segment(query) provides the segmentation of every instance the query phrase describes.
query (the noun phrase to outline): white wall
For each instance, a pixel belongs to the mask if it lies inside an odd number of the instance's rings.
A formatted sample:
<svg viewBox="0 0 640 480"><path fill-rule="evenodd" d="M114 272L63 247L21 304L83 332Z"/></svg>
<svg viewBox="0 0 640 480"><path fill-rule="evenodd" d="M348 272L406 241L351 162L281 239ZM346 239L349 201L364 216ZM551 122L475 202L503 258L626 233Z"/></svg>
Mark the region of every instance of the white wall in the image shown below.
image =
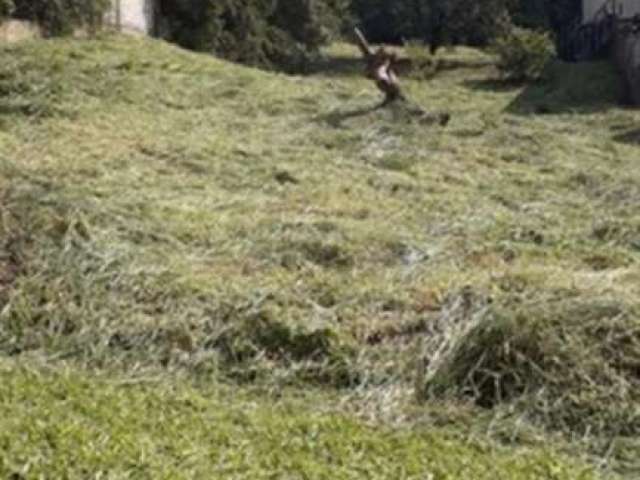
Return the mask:
<svg viewBox="0 0 640 480"><path fill-rule="evenodd" d="M616 0L616 9L620 17L624 18L628 18L640 13L640 0ZM583 19L585 23L591 21L600 8L608 1L606 0L583 0Z"/></svg>
<svg viewBox="0 0 640 480"><path fill-rule="evenodd" d="M107 17L108 21L118 28L124 31L145 34L151 34L153 31L153 0L112 0L112 9Z"/></svg>
<svg viewBox="0 0 640 480"><path fill-rule="evenodd" d="M621 17L632 17L640 14L640 0L619 0L621 10Z"/></svg>

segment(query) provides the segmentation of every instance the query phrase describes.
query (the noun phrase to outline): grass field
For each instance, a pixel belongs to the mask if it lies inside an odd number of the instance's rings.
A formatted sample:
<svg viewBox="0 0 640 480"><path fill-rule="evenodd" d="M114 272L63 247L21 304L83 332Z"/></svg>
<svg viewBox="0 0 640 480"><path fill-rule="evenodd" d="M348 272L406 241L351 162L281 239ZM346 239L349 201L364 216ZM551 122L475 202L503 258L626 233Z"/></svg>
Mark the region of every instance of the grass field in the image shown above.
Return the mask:
<svg viewBox="0 0 640 480"><path fill-rule="evenodd" d="M108 36L98 40L31 41L0 48L0 478L297 478L570 479L640 475L640 211L640 112L619 106L619 82L608 64L551 65L546 83L526 87L501 83L488 55L467 48L444 52L443 69L431 80L406 79L404 85L412 101L431 111L447 111L453 116L447 128L421 123L403 105L375 109L381 98L361 73L355 50L343 45L331 48L314 76L292 77L236 66L150 40Z"/></svg>

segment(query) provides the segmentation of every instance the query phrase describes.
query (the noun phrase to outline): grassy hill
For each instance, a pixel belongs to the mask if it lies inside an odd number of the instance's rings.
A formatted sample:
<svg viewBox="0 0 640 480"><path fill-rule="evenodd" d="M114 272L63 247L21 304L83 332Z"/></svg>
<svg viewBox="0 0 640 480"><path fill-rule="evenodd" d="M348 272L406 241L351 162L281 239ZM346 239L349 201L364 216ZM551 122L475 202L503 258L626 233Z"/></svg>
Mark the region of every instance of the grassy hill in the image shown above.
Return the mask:
<svg viewBox="0 0 640 480"><path fill-rule="evenodd" d="M463 49L445 53L444 70L431 81L407 80L405 86L413 101L430 110L448 110L453 118L446 128L420 123L402 106L378 109L379 95L361 75L355 51L343 45L333 48L316 76L288 77L232 65L151 40L113 37L90 41L37 41L0 48L0 433L0 476L43 478L286 478L326 478L597 478L614 470L633 478L639 473L640 431L640 188L638 112L620 107L617 79L607 64L553 65L546 84L524 88L498 82L489 56Z"/></svg>

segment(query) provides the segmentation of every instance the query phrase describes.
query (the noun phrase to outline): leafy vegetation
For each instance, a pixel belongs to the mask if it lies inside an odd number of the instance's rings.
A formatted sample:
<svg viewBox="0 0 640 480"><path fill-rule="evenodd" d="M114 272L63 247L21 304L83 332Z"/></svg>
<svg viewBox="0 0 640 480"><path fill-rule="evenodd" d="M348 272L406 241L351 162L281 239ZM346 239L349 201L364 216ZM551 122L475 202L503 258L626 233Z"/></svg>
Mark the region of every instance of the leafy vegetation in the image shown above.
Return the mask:
<svg viewBox="0 0 640 480"><path fill-rule="evenodd" d="M14 6L12 0L0 0L0 22L9 17L9 16L12 12Z"/></svg>
<svg viewBox="0 0 640 480"><path fill-rule="evenodd" d="M471 2L464 0L353 0L351 4L355 19L360 23L370 38L375 41L402 44L417 40L429 44L433 54L440 47L448 44L487 45L509 33L513 25L551 34L558 33L581 16L582 0L487 0L480 2Z"/></svg>
<svg viewBox="0 0 640 480"><path fill-rule="evenodd" d="M519 25L540 29L557 31L579 15L580 4L575 0L564 0L560 2L536 1L489 0L472 4L459 0L325 0L311 2L306 0L275 1L267 0L215 1L187 0L161 0L158 4L156 34L189 49L212 53L232 61L269 68L276 68L289 72L308 72L317 57L319 47L337 39L343 33L351 34L350 27L355 21L362 26L371 40L397 43L421 41L429 44L433 54L441 46L447 44L486 45L509 32L512 19ZM79 27L95 32L101 25L104 14L111 4L107 0L0 0L0 19L12 16L37 22L46 36L69 35Z"/></svg>
<svg viewBox="0 0 640 480"><path fill-rule="evenodd" d="M582 4L581 0L521 0L512 2L510 11L515 23L520 26L531 29L552 31L558 33L572 23L581 18L582 10Z"/></svg>
<svg viewBox="0 0 640 480"><path fill-rule="evenodd" d="M27 19L37 22L46 36L70 35L76 27L86 27L95 29L102 23L101 18L112 3L107 0L3 0L10 5L11 14L19 18Z"/></svg>
<svg viewBox="0 0 640 480"><path fill-rule="evenodd" d="M260 66L276 66L288 72L304 71L309 68L309 63L317 53L318 46L328 42L340 29L347 7L347 2L343 0L326 0L310 2L305 0L289 0L285 2L256 0L205 2L198 0L163 0L160 4L160 15L165 24L163 36L183 46L194 50L215 53L227 59Z"/></svg>
<svg viewBox="0 0 640 480"><path fill-rule="evenodd" d="M401 43L409 39L420 39L437 46L447 43L480 45L486 44L503 30L504 19L508 14L509 1L503 0L486 0L482 2L469 2L462 0L353 0L352 6L356 19L362 24L368 35L374 41L396 43Z"/></svg>
<svg viewBox="0 0 640 480"><path fill-rule="evenodd" d="M0 475L83 476L82 469L116 477L138 472L141 477L199 478L207 469L230 465L221 475L253 478L284 469L313 478L335 477L424 478L596 478L617 472L638 478L638 344L639 252L637 112L616 106L618 79L609 64L555 65L547 82L522 87L504 83L493 56L463 47L441 52L439 73L428 82L408 78L403 86L414 101L428 109L451 111L449 127L422 124L399 105L379 109L379 94L362 75L356 49L339 45L328 50L316 76L294 77L262 72L151 40L116 36L83 41L56 39L0 47L0 341Z"/></svg>
<svg viewBox="0 0 640 480"><path fill-rule="evenodd" d="M498 67L506 78L516 81L539 80L555 54L553 42L548 34L515 27L495 42L494 48L499 58Z"/></svg>

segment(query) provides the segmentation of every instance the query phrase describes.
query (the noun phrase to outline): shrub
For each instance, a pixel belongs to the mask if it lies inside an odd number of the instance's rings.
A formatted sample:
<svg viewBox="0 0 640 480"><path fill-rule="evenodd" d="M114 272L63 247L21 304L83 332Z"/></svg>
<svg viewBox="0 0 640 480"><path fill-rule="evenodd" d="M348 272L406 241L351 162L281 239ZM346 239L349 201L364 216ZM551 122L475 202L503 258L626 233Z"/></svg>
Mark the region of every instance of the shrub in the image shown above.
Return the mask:
<svg viewBox="0 0 640 480"><path fill-rule="evenodd" d="M431 54L428 46L421 42L414 41L410 41L405 44L404 50L409 59L411 66L411 76L418 79L430 79L436 75L440 67L440 60L435 54Z"/></svg>
<svg viewBox="0 0 640 480"><path fill-rule="evenodd" d="M76 27L87 27L94 30L99 24L110 4L109 0L13 0L15 7L14 15L19 18L27 19L37 22L45 35L52 36L67 35L72 33ZM8 0L0 0L2 2Z"/></svg>
<svg viewBox="0 0 640 480"><path fill-rule="evenodd" d="M398 44L407 39L419 39L427 41L436 49L443 44L452 43L456 44L467 43L475 45L485 45L502 32L503 17L507 14L507 7L512 2L504 0L487 0L471 2L467 0L352 0L352 10L370 40L376 43L391 43Z"/></svg>
<svg viewBox="0 0 640 480"><path fill-rule="evenodd" d="M304 70L320 45L328 42L339 29L346 7L345 0L326 0L318 2L311 2L304 0L289 0L285 2L274 2L262 0L230 0L203 2L199 0L163 0L160 4L161 16L165 22L161 32L165 38L189 49L211 52L230 60L264 67L277 66L286 71L292 72Z"/></svg>
<svg viewBox="0 0 640 480"><path fill-rule="evenodd" d="M11 0L0 0L0 22L1 22L5 19L12 13L13 7L13 1Z"/></svg>
<svg viewBox="0 0 640 480"><path fill-rule="evenodd" d="M504 78L515 81L536 81L541 79L546 66L555 54L553 43L549 34L521 28L513 27L509 33L499 38L494 44L494 48L499 58L498 66Z"/></svg>

